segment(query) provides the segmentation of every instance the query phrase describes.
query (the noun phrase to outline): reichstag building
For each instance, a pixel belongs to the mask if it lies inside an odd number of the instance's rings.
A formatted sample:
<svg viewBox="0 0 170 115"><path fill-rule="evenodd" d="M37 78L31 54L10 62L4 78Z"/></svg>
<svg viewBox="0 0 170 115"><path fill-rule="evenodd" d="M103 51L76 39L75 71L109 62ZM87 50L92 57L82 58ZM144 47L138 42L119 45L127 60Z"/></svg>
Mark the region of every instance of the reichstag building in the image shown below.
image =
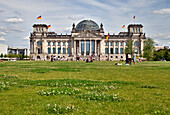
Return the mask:
<svg viewBox="0 0 170 115"><path fill-rule="evenodd" d="M132 24L128 25L128 32L120 32L118 35L112 34L109 35L109 43L106 38L108 33L104 32L103 25L101 22L100 26L95 22L91 20L84 20L75 25L73 22L72 28L71 35L61 35L63 34L58 35L57 33L48 31L48 26L45 24L34 24L33 27L33 31L30 35L30 57L31 59L40 60L49 60L52 56L56 58L57 59L59 58L65 60L76 60L78 59L83 60L92 57L97 60L125 60L126 56L125 55L125 49L127 46L128 40L133 40L133 46L134 50L138 55L143 53L144 44L144 40L146 39L145 35L143 32L143 26L140 24Z"/></svg>

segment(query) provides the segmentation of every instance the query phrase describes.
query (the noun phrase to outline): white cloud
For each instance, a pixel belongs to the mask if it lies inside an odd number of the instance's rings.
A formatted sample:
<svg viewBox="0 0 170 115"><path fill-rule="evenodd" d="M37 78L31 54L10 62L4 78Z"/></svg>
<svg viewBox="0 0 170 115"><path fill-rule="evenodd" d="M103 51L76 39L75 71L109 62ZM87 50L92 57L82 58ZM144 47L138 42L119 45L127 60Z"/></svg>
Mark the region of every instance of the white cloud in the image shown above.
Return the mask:
<svg viewBox="0 0 170 115"><path fill-rule="evenodd" d="M80 20L85 18L82 16L69 16L68 19L75 20Z"/></svg>
<svg viewBox="0 0 170 115"><path fill-rule="evenodd" d="M170 39L170 35L169 35L164 38L166 39Z"/></svg>
<svg viewBox="0 0 170 115"><path fill-rule="evenodd" d="M6 21L4 22L13 23L20 23L24 21L23 19L19 18L9 18L4 20Z"/></svg>
<svg viewBox="0 0 170 115"><path fill-rule="evenodd" d="M170 42L167 43L170 45Z"/></svg>
<svg viewBox="0 0 170 115"><path fill-rule="evenodd" d="M27 40L29 39L29 36L27 36L22 39Z"/></svg>
<svg viewBox="0 0 170 115"><path fill-rule="evenodd" d="M6 35L6 33L4 32L0 32L1 35Z"/></svg>
<svg viewBox="0 0 170 115"><path fill-rule="evenodd" d="M158 44L161 43L160 41L156 40L153 41Z"/></svg>
<svg viewBox="0 0 170 115"><path fill-rule="evenodd" d="M150 37L157 38L166 38L166 39L170 38L170 34L168 33L156 33L158 34L154 34Z"/></svg>
<svg viewBox="0 0 170 115"><path fill-rule="evenodd" d="M69 33L71 32L72 27L66 27L65 29L64 27L64 32Z"/></svg>
<svg viewBox="0 0 170 115"><path fill-rule="evenodd" d="M153 13L162 14L170 14L170 8L164 8L166 9L154 10Z"/></svg>
<svg viewBox="0 0 170 115"><path fill-rule="evenodd" d="M7 40L3 37L0 37L0 41L5 41Z"/></svg>

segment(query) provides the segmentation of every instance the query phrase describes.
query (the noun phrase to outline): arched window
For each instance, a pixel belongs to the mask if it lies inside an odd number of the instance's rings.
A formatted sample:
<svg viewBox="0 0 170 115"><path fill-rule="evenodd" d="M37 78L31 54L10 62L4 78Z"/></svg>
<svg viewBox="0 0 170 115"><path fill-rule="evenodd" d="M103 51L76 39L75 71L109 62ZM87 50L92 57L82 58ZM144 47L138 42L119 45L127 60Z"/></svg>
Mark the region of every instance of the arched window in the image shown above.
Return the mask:
<svg viewBox="0 0 170 115"><path fill-rule="evenodd" d="M38 41L37 44L38 45L42 45L42 42Z"/></svg>
<svg viewBox="0 0 170 115"><path fill-rule="evenodd" d="M139 42L136 41L134 44L134 46L139 46Z"/></svg>

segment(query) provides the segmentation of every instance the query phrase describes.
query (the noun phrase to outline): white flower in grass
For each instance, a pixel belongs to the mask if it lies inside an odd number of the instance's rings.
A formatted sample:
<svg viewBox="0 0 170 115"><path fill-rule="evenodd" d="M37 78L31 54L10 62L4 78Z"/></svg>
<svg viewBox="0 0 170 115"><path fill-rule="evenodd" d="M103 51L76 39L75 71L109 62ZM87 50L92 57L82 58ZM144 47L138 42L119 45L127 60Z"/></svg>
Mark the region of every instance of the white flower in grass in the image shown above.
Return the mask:
<svg viewBox="0 0 170 115"><path fill-rule="evenodd" d="M54 106L56 109L56 104Z"/></svg>
<svg viewBox="0 0 170 115"><path fill-rule="evenodd" d="M50 105L51 104L47 104L48 108Z"/></svg>
<svg viewBox="0 0 170 115"><path fill-rule="evenodd" d="M53 108L54 111L56 111L56 108Z"/></svg>
<svg viewBox="0 0 170 115"><path fill-rule="evenodd" d="M74 105L73 104L72 109L74 109Z"/></svg>

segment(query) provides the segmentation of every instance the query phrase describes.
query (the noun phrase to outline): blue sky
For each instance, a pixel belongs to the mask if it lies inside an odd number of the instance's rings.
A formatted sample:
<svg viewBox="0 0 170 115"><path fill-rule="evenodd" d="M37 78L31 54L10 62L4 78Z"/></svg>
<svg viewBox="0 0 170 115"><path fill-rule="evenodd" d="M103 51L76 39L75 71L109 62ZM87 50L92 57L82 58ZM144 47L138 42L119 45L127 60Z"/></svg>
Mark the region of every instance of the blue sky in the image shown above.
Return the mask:
<svg viewBox="0 0 170 115"><path fill-rule="evenodd" d="M81 21L86 19L90 19L94 21L99 25L103 22L105 33L106 35L109 30L109 33L113 33L117 34L121 31L127 31L127 29L121 29L122 25L126 25L126 28L130 24L134 24L133 16L136 16L135 24L142 24L144 27L144 31L147 37L151 37L154 41L160 45L166 45L170 46L170 0L47 0L0 0L0 44L4 44L15 47L24 47L29 48L29 36L32 31L32 25L35 23L43 23L51 25L50 31L54 31L59 34L64 33L70 34L72 25L73 23L77 24ZM36 19L39 15L43 16L41 20Z"/></svg>

